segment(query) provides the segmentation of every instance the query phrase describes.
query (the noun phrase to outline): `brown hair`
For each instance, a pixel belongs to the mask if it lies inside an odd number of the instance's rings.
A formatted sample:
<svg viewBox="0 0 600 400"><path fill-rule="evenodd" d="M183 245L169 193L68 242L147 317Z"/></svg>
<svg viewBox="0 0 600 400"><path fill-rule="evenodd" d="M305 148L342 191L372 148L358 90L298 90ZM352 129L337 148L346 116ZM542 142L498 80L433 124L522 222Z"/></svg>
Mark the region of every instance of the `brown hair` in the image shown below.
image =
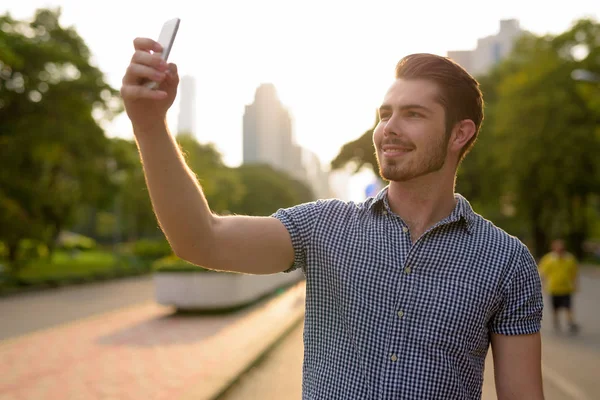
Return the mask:
<svg viewBox="0 0 600 400"><path fill-rule="evenodd" d="M456 123L465 119L473 120L476 128L475 133L461 151L459 162L463 159L467 152L473 147L479 132L483 118L483 97L477 81L463 68L449 58L436 55L423 53L409 55L401 59L396 66L396 78L411 79L423 79L435 82L441 88L438 100L445 110L446 133L448 137Z"/></svg>

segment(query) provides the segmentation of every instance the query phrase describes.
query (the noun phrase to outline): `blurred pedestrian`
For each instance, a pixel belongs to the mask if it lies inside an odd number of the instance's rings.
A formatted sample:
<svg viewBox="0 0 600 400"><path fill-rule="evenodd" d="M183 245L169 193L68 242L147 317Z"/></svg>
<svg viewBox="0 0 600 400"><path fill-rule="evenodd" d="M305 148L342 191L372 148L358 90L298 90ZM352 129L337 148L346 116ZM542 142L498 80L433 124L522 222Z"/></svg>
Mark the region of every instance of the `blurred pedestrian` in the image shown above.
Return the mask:
<svg viewBox="0 0 600 400"><path fill-rule="evenodd" d="M553 326L556 331L561 331L561 320L560 316L561 310L565 311L568 328L571 333L577 333L579 330L579 325L575 322L572 297L577 290L578 282L578 262L574 255L566 251L564 241L560 239L552 240L551 251L540 260L539 269L544 282L544 288L550 297L553 313Z"/></svg>

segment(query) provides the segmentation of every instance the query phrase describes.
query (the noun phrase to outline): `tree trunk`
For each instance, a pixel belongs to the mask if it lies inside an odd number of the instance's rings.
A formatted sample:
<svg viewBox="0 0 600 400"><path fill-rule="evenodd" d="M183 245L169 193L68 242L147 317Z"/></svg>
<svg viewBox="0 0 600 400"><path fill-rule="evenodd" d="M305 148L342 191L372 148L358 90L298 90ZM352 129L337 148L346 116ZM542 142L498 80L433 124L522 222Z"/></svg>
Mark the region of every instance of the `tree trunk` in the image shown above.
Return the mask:
<svg viewBox="0 0 600 400"><path fill-rule="evenodd" d="M533 237L533 254L536 259L540 258L546 253L547 249L547 234L540 222L540 213L539 209L533 209L531 216L531 230Z"/></svg>
<svg viewBox="0 0 600 400"><path fill-rule="evenodd" d="M585 232L576 231L578 232L572 232L568 235L567 240L567 247L577 259L577 260L581 261L585 255L584 251L583 246L586 236Z"/></svg>
<svg viewBox="0 0 600 400"><path fill-rule="evenodd" d="M48 258L51 259L56 249L57 240L60 234L62 229L62 225L59 221L55 220L52 224L54 228L54 231L49 239L47 244L48 250Z"/></svg>
<svg viewBox="0 0 600 400"><path fill-rule="evenodd" d="M21 265L18 259L18 255L19 241L15 242L11 242L7 243L7 248L8 252L7 256L8 264L8 283L18 283L18 272Z"/></svg>
<svg viewBox="0 0 600 400"><path fill-rule="evenodd" d="M8 260L11 267L15 267L17 263L18 247L18 242L15 243L13 242L9 243L8 242L7 248L8 246Z"/></svg>
<svg viewBox="0 0 600 400"><path fill-rule="evenodd" d="M570 205L569 214L569 221L571 226L566 239L567 250L568 248L578 260L582 260L585 254L583 248L583 244L587 236L587 222L586 218L587 200L587 196L583 195L575 195L571 200L569 204Z"/></svg>

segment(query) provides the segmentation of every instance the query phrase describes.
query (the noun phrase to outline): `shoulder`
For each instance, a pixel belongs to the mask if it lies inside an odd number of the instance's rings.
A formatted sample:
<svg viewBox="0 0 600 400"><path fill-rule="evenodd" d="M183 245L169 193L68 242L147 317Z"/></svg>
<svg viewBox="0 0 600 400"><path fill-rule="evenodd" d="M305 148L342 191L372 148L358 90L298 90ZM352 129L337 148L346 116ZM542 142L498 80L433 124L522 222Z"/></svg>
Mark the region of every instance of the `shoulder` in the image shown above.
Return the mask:
<svg viewBox="0 0 600 400"><path fill-rule="evenodd" d="M571 253L567 253L566 256L567 260L571 263L576 264L577 262L577 258Z"/></svg>
<svg viewBox="0 0 600 400"><path fill-rule="evenodd" d="M529 250L522 240L516 236L507 232L493 223L493 222L474 212L473 213L473 220L475 240L480 244L481 250L489 253L502 254L512 258L517 257L525 253L529 254Z"/></svg>
<svg viewBox="0 0 600 400"><path fill-rule="evenodd" d="M555 256L551 252L542 256L539 261L540 265L543 264L547 264L555 260Z"/></svg>
<svg viewBox="0 0 600 400"><path fill-rule="evenodd" d="M339 219L349 218L354 214L363 212L369 209L372 199L367 199L361 202L347 201L335 198L321 199L292 206L285 208L281 208L271 215L277 218L287 216L296 218Z"/></svg>
<svg viewBox="0 0 600 400"><path fill-rule="evenodd" d="M502 256L513 255L521 251L525 246L518 237L508 233L503 229L495 225L491 220L487 219L475 211L467 199L459 193L455 193L455 196L458 200L458 204L455 212L464 220L470 234L470 246L481 254Z"/></svg>
<svg viewBox="0 0 600 400"><path fill-rule="evenodd" d="M529 249L520 238L497 226L491 221L473 212L471 217L473 227L471 241L471 245L478 262L489 274L489 279L496 280L502 293L506 294L515 283L524 280L535 282L539 275L537 264Z"/></svg>

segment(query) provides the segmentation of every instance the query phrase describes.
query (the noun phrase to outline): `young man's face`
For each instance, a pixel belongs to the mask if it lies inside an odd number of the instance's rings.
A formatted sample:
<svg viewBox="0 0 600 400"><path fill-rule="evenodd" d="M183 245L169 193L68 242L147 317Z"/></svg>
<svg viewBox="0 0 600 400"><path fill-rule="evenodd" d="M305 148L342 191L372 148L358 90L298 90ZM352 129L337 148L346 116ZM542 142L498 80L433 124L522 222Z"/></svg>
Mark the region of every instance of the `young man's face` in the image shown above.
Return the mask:
<svg viewBox="0 0 600 400"><path fill-rule="evenodd" d="M376 150L380 173L383 178L390 181L406 181L440 170L446 162L448 147L448 138L446 137L445 112L441 104L436 100L439 89L435 83L425 80L413 80L397 79L389 89L379 110L381 120L375 129L373 139Z"/></svg>

